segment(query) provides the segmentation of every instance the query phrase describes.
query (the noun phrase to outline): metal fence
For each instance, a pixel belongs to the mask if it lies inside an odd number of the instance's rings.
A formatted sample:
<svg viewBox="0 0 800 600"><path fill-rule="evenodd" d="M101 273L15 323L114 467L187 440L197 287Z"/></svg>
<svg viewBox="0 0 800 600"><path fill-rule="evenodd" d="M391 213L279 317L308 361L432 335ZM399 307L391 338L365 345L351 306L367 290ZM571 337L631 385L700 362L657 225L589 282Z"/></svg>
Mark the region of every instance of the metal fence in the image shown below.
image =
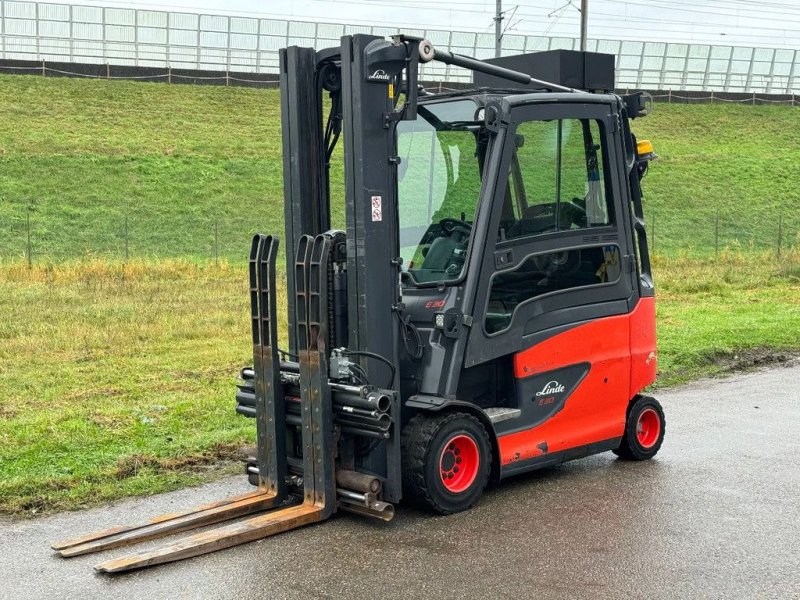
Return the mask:
<svg viewBox="0 0 800 600"><path fill-rule="evenodd" d="M192 215L155 213L142 206L134 207L128 211L98 210L77 218L64 219L50 201L42 201L35 207L18 206L6 211L0 222L0 264L26 261L30 264L56 264L69 261L97 258L112 260L182 258L204 261L228 260L233 264L243 264L248 255L250 239L255 231L283 232L280 221L267 217L263 211L257 215L229 210L192 211ZM800 257L800 215L777 210L743 213L734 207L714 208L710 206L703 214L682 215L670 210L645 207L650 252L659 256L672 257L682 255L695 258L710 258L725 253L759 253L779 260L787 256Z"/></svg>
<svg viewBox="0 0 800 600"><path fill-rule="evenodd" d="M291 44L320 48L336 45L342 35L360 33L388 36L398 32L397 28L363 26L121 8L0 0L0 59L11 60L84 63L251 73L278 73L278 49ZM602 40L589 40L588 50L616 54L618 87L625 88L692 90L778 94L800 93L798 50L657 42ZM454 52L485 58L494 56L494 39L491 33L403 29L407 33L423 36ZM555 49L577 49L577 39L526 35L506 35L503 39L503 52L507 54ZM432 81L468 82L470 74L461 68L432 64L424 66L423 78Z"/></svg>

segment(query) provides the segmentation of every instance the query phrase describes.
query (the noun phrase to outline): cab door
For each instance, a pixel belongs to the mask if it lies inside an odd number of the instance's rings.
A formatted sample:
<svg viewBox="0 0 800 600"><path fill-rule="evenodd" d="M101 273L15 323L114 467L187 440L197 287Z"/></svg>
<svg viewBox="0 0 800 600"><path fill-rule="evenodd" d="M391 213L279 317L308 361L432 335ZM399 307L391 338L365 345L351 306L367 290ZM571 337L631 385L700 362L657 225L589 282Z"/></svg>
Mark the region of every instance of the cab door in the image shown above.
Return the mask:
<svg viewBox="0 0 800 600"><path fill-rule="evenodd" d="M630 335L628 314L636 295L634 250L625 224L630 222L624 186L618 117L606 96L606 102L562 102L556 105L536 104L513 106L506 136L485 248L483 253L470 333L465 355L465 368L512 355L514 400L520 416L496 424L504 470L523 470L535 461L555 459L562 452L604 443L611 446L622 435L630 381Z"/></svg>

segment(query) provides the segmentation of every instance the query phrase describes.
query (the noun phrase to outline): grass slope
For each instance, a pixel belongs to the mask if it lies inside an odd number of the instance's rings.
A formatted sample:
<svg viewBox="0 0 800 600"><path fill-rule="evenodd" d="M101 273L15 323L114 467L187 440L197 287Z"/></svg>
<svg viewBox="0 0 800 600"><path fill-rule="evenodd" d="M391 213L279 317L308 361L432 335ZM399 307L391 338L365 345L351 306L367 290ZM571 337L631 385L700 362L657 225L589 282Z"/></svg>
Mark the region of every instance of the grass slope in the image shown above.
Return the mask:
<svg viewBox="0 0 800 600"><path fill-rule="evenodd" d="M209 258L214 255L214 225L216 221L222 255L244 257L252 230L282 230L282 204L279 103L277 91L201 86L139 85L135 82L110 82L2 76L0 82L0 256L20 256L25 250L25 209L30 206L35 257L56 260L90 254L123 255L125 216L129 227L130 256L188 256Z"/></svg>
<svg viewBox="0 0 800 600"><path fill-rule="evenodd" d="M89 255L124 256L126 216L129 256L212 258L215 254L215 227L220 254L232 261L243 261L253 231L282 232L282 173L278 91L270 90L0 75L0 258L20 258L26 250L26 216L30 208L34 258L46 262ZM783 244L797 243L800 230L800 192L796 183L800 178L800 120L796 108L780 106L658 104L653 115L634 123L639 137L652 139L660 156L645 181L648 225L655 215L655 246L658 253L673 254L680 248L707 254L713 249L717 210L720 215L720 245L773 250L777 242L778 216L783 215ZM341 191L334 181L334 196L341 197Z"/></svg>
<svg viewBox="0 0 800 600"><path fill-rule="evenodd" d="M634 129L639 139L651 139L660 158L653 165L643 182L647 223L651 228L655 216L655 253L674 255L679 249L705 256L714 250L717 212L719 216L719 247L724 248L776 250L778 237L778 219L782 218L781 235L783 247L800 245L800 187L800 146L797 141L800 130L800 113L793 107L717 104L679 105L657 104L653 113L646 118L634 122Z"/></svg>

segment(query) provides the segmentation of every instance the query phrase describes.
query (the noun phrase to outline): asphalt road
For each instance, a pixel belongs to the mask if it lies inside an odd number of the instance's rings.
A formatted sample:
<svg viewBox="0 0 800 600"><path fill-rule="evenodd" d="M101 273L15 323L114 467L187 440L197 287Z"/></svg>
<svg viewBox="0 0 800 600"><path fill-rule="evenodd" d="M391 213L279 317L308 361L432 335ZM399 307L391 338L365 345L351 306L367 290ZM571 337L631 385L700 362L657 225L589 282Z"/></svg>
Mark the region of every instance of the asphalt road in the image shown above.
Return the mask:
<svg viewBox="0 0 800 600"><path fill-rule="evenodd" d="M469 512L447 517L433 517L405 509L389 525L350 516L199 558L114 577L93 574L92 565L126 550L66 560L55 557L48 548L52 541L186 507L250 488L239 478L186 491L121 503L105 508L3 524L0 533L0 598L240 598L697 598L800 598L800 363L723 380L704 381L658 394L667 413L667 437L659 456L646 463L622 463L607 453L515 479L493 489Z"/></svg>

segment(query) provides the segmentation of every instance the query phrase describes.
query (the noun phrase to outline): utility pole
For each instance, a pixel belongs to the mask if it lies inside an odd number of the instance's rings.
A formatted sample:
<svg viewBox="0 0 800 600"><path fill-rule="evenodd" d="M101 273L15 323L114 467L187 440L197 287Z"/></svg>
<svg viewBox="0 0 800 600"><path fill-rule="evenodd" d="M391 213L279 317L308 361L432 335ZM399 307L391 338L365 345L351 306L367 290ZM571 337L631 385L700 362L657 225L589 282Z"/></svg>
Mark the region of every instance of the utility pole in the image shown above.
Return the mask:
<svg viewBox="0 0 800 600"><path fill-rule="evenodd" d="M496 0L496 14L494 18L495 26L495 57L501 57L502 30L502 22L503 18L502 9L502 0Z"/></svg>
<svg viewBox="0 0 800 600"><path fill-rule="evenodd" d="M581 20L580 29L580 48L581 52L586 51L587 39L588 11L588 0L581 0L580 16Z"/></svg>

